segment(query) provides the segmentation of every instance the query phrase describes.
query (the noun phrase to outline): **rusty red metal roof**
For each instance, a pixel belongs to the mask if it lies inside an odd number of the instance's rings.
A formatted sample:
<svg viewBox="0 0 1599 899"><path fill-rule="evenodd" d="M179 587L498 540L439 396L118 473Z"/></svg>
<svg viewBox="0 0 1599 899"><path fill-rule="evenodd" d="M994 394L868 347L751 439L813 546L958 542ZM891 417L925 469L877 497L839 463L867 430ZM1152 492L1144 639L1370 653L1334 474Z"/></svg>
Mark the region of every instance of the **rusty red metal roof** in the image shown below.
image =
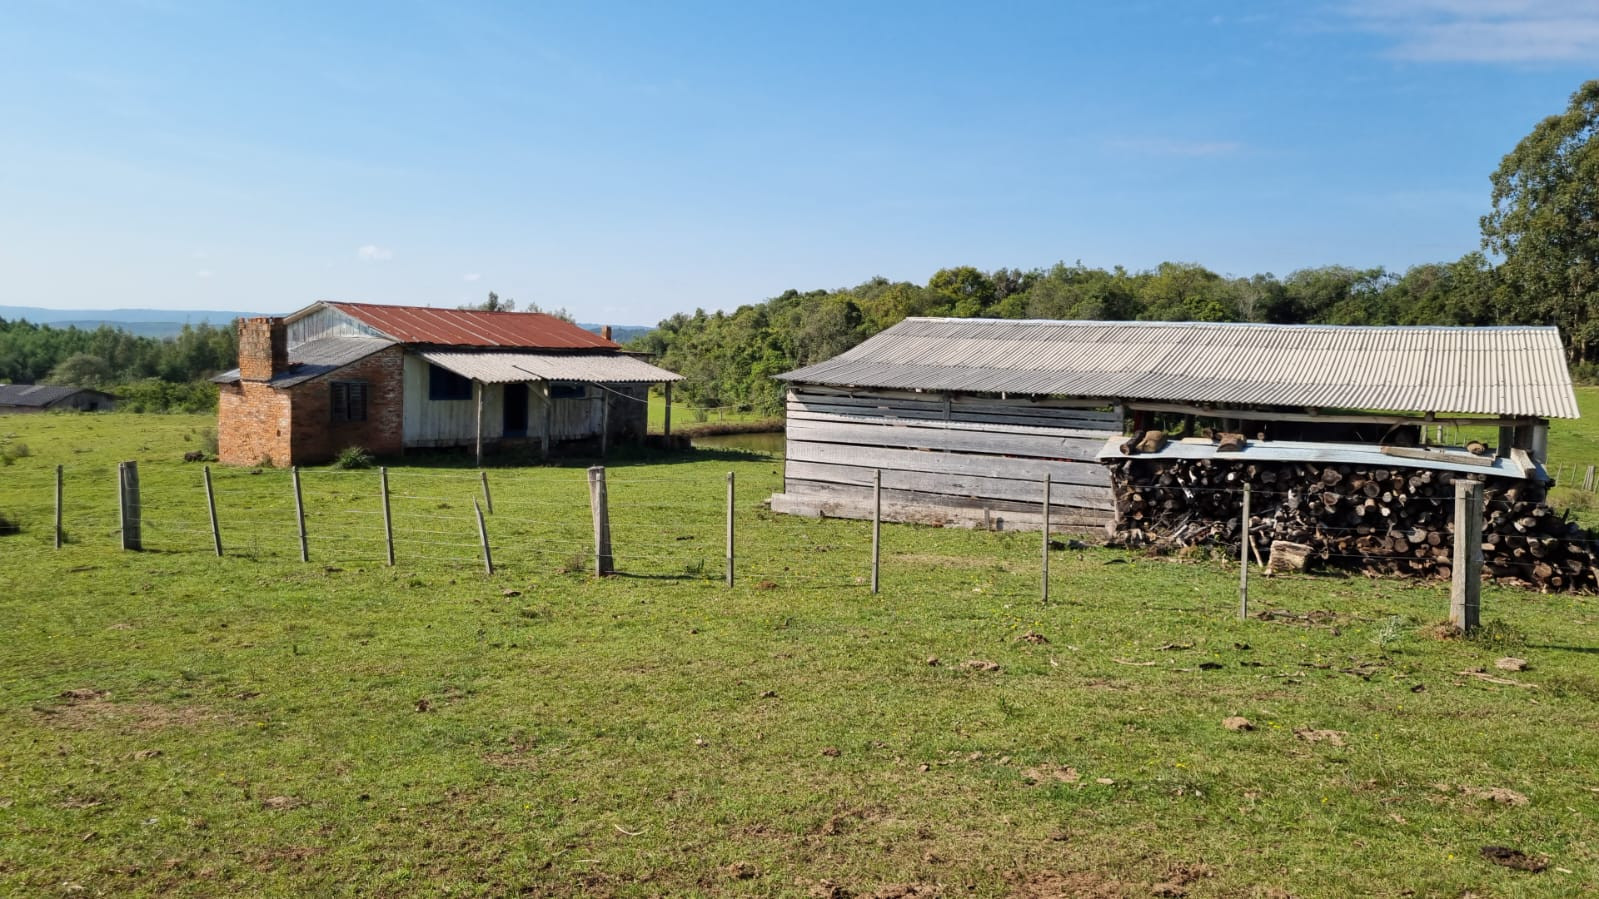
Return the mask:
<svg viewBox="0 0 1599 899"><path fill-rule="evenodd" d="M619 349L620 345L571 323L544 313L502 312L368 304L329 301L325 304L369 326L394 340L405 343L461 347L498 347L555 350Z"/></svg>

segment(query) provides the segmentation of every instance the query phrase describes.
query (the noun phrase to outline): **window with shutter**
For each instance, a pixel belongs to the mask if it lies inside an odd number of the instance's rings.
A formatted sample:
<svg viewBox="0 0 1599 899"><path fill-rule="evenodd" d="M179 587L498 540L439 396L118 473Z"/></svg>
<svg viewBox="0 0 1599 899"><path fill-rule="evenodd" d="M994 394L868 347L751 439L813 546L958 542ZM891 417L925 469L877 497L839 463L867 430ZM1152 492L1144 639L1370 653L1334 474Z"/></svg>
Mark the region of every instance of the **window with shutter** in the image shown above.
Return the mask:
<svg viewBox="0 0 1599 899"><path fill-rule="evenodd" d="M330 400L331 418L332 422L359 422L367 420L367 399L369 390L367 382L355 381L335 381L330 383L331 396Z"/></svg>

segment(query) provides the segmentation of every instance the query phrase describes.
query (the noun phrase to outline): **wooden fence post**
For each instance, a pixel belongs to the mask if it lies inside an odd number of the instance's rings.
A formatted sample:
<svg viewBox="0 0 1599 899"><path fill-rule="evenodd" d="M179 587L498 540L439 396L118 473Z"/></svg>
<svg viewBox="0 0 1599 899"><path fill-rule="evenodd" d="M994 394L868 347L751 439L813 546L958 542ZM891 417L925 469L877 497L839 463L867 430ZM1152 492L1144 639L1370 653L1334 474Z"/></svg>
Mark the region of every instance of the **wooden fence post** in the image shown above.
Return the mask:
<svg viewBox="0 0 1599 899"><path fill-rule="evenodd" d="M735 508L735 473L730 471L726 477L726 569L725 574L726 586L730 588L734 586L735 574L734 512Z"/></svg>
<svg viewBox="0 0 1599 899"><path fill-rule="evenodd" d="M474 508L480 539L486 575L492 575L494 571L488 537L482 508L474 497Z"/></svg>
<svg viewBox="0 0 1599 899"><path fill-rule="evenodd" d="M1483 495L1482 482L1458 475L1455 482L1456 493L1453 564L1451 592L1450 623L1465 633L1474 632L1479 626L1482 556Z"/></svg>
<svg viewBox="0 0 1599 899"><path fill-rule="evenodd" d="M123 550L142 551L142 531L141 524L142 506L137 465L137 461L127 461L119 464L119 497L121 541Z"/></svg>
<svg viewBox="0 0 1599 899"><path fill-rule="evenodd" d="M215 556L222 557L224 553L220 532L210 468L207 464L203 469L203 478L208 510L209 520L213 538Z"/></svg>
<svg viewBox="0 0 1599 899"><path fill-rule="evenodd" d="M664 387L664 392L665 404L663 434L665 439L664 442L666 448L670 448L671 444L670 438L671 434L672 404L672 382L666 381Z"/></svg>
<svg viewBox="0 0 1599 899"><path fill-rule="evenodd" d="M1050 510L1051 498L1051 475L1046 472L1043 485L1042 526L1042 562L1041 599L1043 604L1048 604L1049 600L1050 532L1051 514Z"/></svg>
<svg viewBox="0 0 1599 899"><path fill-rule="evenodd" d="M380 467L380 488L386 547L387 566L392 567L395 563L395 555L393 529L390 501L390 494L386 467Z"/></svg>
<svg viewBox="0 0 1599 899"><path fill-rule="evenodd" d="M59 464L55 468L55 474L54 493L55 497L54 510L54 547L59 550L63 544L63 466Z"/></svg>
<svg viewBox="0 0 1599 899"><path fill-rule="evenodd" d="M588 474L595 546L595 576L606 576L614 573L614 560L612 552L605 469L602 465L588 468Z"/></svg>
<svg viewBox="0 0 1599 899"><path fill-rule="evenodd" d="M1240 597L1239 620L1248 620L1248 588L1249 556L1252 542L1250 532L1250 503L1251 497L1250 484L1246 481L1243 487L1240 554Z"/></svg>
<svg viewBox="0 0 1599 899"><path fill-rule="evenodd" d="M480 470L480 478L486 510L491 516L494 512L492 498L486 471Z"/></svg>
<svg viewBox="0 0 1599 899"><path fill-rule="evenodd" d="M879 591L881 532L881 469L874 470L873 489L872 548L871 592L876 595Z"/></svg>
<svg viewBox="0 0 1599 899"><path fill-rule="evenodd" d="M291 466L291 479L293 488L300 555L300 560L304 563L309 561L308 544L303 500L299 470L297 466Z"/></svg>

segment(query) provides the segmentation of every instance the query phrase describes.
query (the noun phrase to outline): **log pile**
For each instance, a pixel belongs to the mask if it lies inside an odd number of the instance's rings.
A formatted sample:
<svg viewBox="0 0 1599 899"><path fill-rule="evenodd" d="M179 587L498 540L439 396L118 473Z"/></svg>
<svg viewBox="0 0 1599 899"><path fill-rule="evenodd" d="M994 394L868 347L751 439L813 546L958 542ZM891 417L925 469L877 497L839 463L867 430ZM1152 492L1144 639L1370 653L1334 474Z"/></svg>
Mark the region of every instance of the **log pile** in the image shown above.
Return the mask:
<svg viewBox="0 0 1599 899"><path fill-rule="evenodd" d="M1379 574L1397 574L1425 578L1449 578L1452 571L1455 478L1469 475L1422 468L1386 468L1330 463L1135 458L1108 462L1117 507L1110 543L1169 551L1193 547L1240 547L1242 487L1251 485L1250 535L1258 558L1275 540L1309 545L1312 564ZM1593 590L1599 586L1598 552L1591 534L1547 505L1545 485L1517 479L1470 475L1484 480L1483 560L1485 573L1503 581L1519 581L1546 590Z"/></svg>

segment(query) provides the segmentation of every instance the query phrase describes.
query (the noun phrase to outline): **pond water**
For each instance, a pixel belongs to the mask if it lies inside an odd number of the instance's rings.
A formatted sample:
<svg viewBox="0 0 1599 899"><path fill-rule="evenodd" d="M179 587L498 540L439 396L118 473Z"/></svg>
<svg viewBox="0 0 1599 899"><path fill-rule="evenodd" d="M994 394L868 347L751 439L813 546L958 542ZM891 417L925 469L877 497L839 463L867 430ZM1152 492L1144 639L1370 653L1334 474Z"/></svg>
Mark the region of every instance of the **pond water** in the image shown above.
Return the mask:
<svg viewBox="0 0 1599 899"><path fill-rule="evenodd" d="M784 451L784 433L780 431L699 436L692 437L692 444L695 448L739 450L781 457Z"/></svg>

